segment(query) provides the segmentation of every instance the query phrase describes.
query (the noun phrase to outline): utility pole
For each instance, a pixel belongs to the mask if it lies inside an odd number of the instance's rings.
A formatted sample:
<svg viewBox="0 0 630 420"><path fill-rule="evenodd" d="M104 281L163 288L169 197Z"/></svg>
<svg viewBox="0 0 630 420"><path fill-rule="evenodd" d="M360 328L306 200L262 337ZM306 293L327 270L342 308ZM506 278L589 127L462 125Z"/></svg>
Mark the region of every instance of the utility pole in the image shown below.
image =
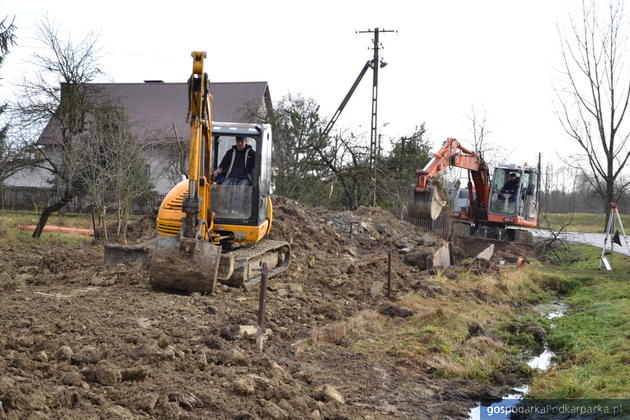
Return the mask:
<svg viewBox="0 0 630 420"><path fill-rule="evenodd" d="M357 31L358 34L369 33L373 34L373 48L374 54L371 66L373 70L372 102L371 111L370 151L369 160L369 164L372 171L373 190L372 203L375 207L376 203L376 168L378 148L377 141L377 120L378 98L378 69L384 67L388 64L380 60L379 55L379 51L382 46L379 40L379 34L397 32L397 30L387 30L376 27L376 28L363 31Z"/></svg>

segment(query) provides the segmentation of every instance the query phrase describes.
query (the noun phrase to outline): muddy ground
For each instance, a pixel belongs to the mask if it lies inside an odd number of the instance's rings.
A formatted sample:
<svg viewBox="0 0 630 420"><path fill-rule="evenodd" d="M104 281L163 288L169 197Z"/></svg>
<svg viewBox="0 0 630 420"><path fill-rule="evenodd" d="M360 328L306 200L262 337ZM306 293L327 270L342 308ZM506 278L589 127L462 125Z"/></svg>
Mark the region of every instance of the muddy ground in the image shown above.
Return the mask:
<svg viewBox="0 0 630 420"><path fill-rule="evenodd" d="M384 287L387 269L386 252L393 248L392 273L397 297L416 290L428 273L423 251L441 246L441 240L395 218L384 210L364 208L352 213L306 208L280 198L275 204L273 238L290 241L294 258L288 271L271 279L268 293L267 324L270 334L263 353L256 352L254 341L239 329L256 323L259 290L246 291L222 286L211 296L164 293L150 290L147 272L136 266L102 267L103 249L101 244L57 248L32 245L14 245L0 249L0 403L0 418L135 418L298 419L465 418L474 400L500 392L501 388L466 380L437 378L429 372L412 374L388 361L371 359L340 345L307 345L314 329L367 309L385 309L389 304ZM135 237L150 236L151 225L147 223ZM457 298L475 298L473 293Z"/></svg>

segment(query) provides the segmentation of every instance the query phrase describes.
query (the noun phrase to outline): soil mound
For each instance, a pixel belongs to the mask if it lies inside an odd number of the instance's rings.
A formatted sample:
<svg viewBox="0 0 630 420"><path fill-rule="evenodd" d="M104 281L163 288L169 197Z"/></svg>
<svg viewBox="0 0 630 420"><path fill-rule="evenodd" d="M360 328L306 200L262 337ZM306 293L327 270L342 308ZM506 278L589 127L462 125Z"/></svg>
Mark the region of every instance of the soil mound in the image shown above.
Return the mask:
<svg viewBox="0 0 630 420"><path fill-rule="evenodd" d="M372 250L392 246L401 248L408 245L413 246L424 241L427 235L423 230L405 221L397 219L388 211L380 208L366 207L361 207L355 211L331 211L322 207L309 208L289 199L277 197L274 201L274 217L271 238L287 240L298 251L302 250L325 249L337 252L344 249L349 245L359 245ZM440 242L437 238L430 235L433 243Z"/></svg>

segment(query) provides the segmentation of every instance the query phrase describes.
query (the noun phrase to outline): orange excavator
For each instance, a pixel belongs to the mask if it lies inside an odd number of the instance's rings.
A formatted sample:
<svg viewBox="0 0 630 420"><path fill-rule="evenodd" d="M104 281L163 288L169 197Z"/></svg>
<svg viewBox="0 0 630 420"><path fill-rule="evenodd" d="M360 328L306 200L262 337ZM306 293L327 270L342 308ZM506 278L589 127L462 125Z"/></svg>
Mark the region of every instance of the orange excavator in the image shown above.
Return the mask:
<svg viewBox="0 0 630 420"><path fill-rule="evenodd" d="M464 210L452 210L450 215L453 220L453 232L462 233L467 230L470 235L502 240L525 242L531 242L531 232L519 228L536 227L538 220L538 208L539 170L526 164L522 165L509 164L496 166L493 170L492 180L487 164L479 154L464 147L455 138L448 138L423 169L416 171L417 181L411 192L408 208L409 217L435 220L446 205L442 192L436 181L437 177L451 167L468 169L468 207Z"/></svg>

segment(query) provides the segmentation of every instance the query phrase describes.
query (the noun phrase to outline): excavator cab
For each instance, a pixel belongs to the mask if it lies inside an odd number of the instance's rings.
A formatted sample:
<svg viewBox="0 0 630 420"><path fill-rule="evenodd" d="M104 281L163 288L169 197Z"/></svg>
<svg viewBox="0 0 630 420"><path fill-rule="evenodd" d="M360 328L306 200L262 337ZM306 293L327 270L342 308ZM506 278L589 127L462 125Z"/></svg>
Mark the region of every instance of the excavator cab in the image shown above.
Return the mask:
<svg viewBox="0 0 630 420"><path fill-rule="evenodd" d="M492 180L488 220L494 222L525 226L535 226L538 212L537 194L538 180L538 171L535 167L512 165L505 165L495 168L494 175Z"/></svg>
<svg viewBox="0 0 630 420"><path fill-rule="evenodd" d="M252 174L251 185L230 185L224 180L220 183L216 180L211 186L211 192L212 210L215 214L214 223L214 231L221 235L223 245L228 247L240 243L258 243L271 229L271 204L270 200L271 188L271 157L272 147L271 128L269 124L224 123L214 121L212 131L213 157L212 170L216 169L228 150L234 146L236 136L245 137L247 143L255 153L255 162Z"/></svg>
<svg viewBox="0 0 630 420"><path fill-rule="evenodd" d="M218 238L222 249L218 270L217 279L224 284L246 288L256 284L261 278L261 267L264 262L269 270L268 275L272 276L286 270L290 262L290 251L289 244L283 241L264 239L271 232L273 213L271 197L272 155L272 132L270 124L212 122L212 142L213 156L210 173L217 168L228 150L234 146L236 137L243 137L255 153L254 167L251 174L251 185L229 185L229 182L214 180L210 187L213 217L214 223L212 229Z"/></svg>

